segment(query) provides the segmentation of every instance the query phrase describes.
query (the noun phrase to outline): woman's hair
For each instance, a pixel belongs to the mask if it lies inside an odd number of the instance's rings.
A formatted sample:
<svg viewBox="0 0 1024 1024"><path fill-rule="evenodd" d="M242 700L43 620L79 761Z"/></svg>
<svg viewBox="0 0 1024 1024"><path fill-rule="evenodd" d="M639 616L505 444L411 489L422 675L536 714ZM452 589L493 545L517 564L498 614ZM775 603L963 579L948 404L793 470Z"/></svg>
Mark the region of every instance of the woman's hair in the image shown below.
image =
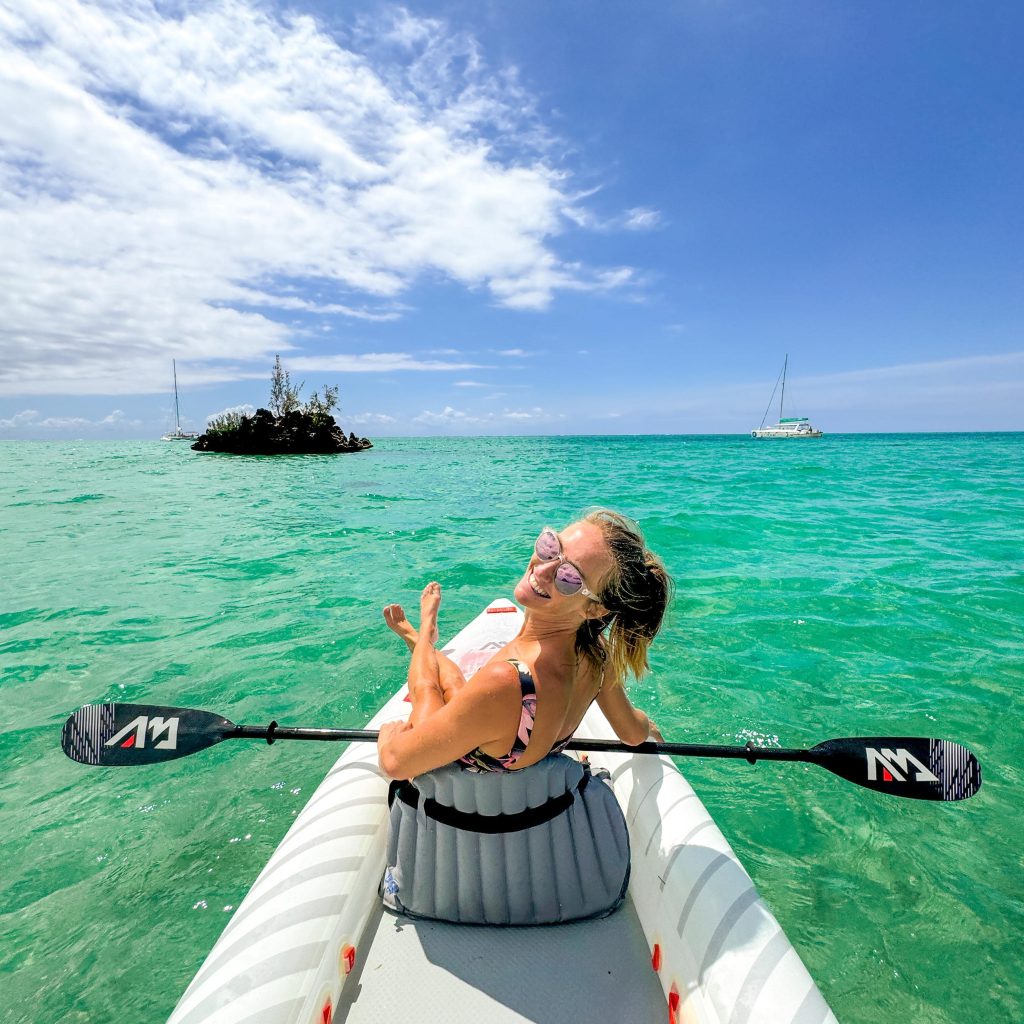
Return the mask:
<svg viewBox="0 0 1024 1024"><path fill-rule="evenodd" d="M636 523L626 517L607 509L597 509L585 515L582 521L597 525L601 530L616 566L602 588L599 599L609 613L604 617L588 619L579 627L576 637L576 652L598 665L607 665L614 682L623 683L628 671L638 678L648 669L648 650L660 627L673 591L673 583L660 559L646 547L642 533Z"/></svg>

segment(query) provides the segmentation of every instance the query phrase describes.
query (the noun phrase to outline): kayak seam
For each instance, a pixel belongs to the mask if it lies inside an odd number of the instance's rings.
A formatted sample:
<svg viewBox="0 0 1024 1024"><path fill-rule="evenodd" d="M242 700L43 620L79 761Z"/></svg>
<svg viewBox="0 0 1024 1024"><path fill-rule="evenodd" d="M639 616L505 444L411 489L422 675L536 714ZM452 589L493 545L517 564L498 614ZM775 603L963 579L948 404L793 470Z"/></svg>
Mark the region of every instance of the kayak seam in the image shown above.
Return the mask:
<svg viewBox="0 0 1024 1024"><path fill-rule="evenodd" d="M664 777L660 774L652 783L645 792L637 804L628 822L631 825L635 824L638 815L641 808L650 795L664 783Z"/></svg>
<svg viewBox="0 0 1024 1024"><path fill-rule="evenodd" d="M374 804L379 804L382 812L387 801L383 793L379 796L366 797L355 800L350 800L324 808L308 820L299 824L300 819L286 835L282 841L291 840L340 811L361 805L370 806ZM311 809L313 805L309 804L305 810ZM331 796L337 796L332 791Z"/></svg>
<svg viewBox="0 0 1024 1024"><path fill-rule="evenodd" d="M773 974L775 969L792 947L781 927L764 946L751 966L739 989L728 1024L749 1024L753 1009L761 993Z"/></svg>
<svg viewBox="0 0 1024 1024"><path fill-rule="evenodd" d="M832 1012L818 989L814 980L810 979L809 989L792 1017L792 1024L825 1024L830 1018L834 1019Z"/></svg>
<svg viewBox="0 0 1024 1024"><path fill-rule="evenodd" d="M692 792L681 797L674 802L661 814L659 814L657 822L651 833L644 851L645 856L649 855L651 848L656 837L662 832L664 821L674 809L684 802L691 799L696 799L696 794Z"/></svg>
<svg viewBox="0 0 1024 1024"><path fill-rule="evenodd" d="M677 933L681 939L685 927L686 921L697 899L714 874L733 860L724 853L718 853L709 863L697 878L686 899L677 924Z"/></svg>
<svg viewBox="0 0 1024 1024"><path fill-rule="evenodd" d="M283 893L302 884L329 875L345 875L357 870L361 865L361 858L343 858L322 863L298 873L269 891L258 895L253 901L244 903L223 933L218 943L228 935L233 935L235 928L239 927L239 922L244 921ZM197 974L197 979L201 976Z"/></svg>
<svg viewBox="0 0 1024 1024"><path fill-rule="evenodd" d="M287 835L278 849L278 853L287 849L286 853L269 863L266 871L258 878L254 887L264 884L270 879L276 877L283 865L304 853L308 852L329 841L351 836L369 836L374 834L381 825L377 823L372 825L345 826L322 833L291 850Z"/></svg>
<svg viewBox="0 0 1024 1024"><path fill-rule="evenodd" d="M249 945L268 936L258 934L260 929L269 927L276 931L282 931L288 927L340 913L348 899L348 894L341 894L340 899L336 897L323 897L300 904L270 917L242 934L236 934L237 930L234 926L238 919L233 920L230 941L216 958L209 962L193 981L193 986L199 988L206 982L213 979L222 968L228 967L239 951L240 946ZM327 904L326 912L317 914L308 914L309 907L323 908Z"/></svg>
<svg viewBox="0 0 1024 1024"><path fill-rule="evenodd" d="M665 889L670 874L675 864L693 837L703 830L712 825L712 821L709 819L698 823L678 842L674 846L666 861L663 871L659 877L661 890Z"/></svg>
<svg viewBox="0 0 1024 1024"><path fill-rule="evenodd" d="M741 916L753 905L758 902L759 897L755 887L751 884L748 889L744 890L725 911L711 938L706 949L703 962L698 973L698 980L705 985L705 978L711 967L718 957L729 935Z"/></svg>
<svg viewBox="0 0 1024 1024"><path fill-rule="evenodd" d="M278 953L246 968L246 973L242 980L260 977L260 984L234 993L221 987L202 999L191 1009L181 1017L172 1016L173 1024L199 1024L206 1020L217 1020L219 1024L223 1024L224 1017L211 1017L212 1013L225 1009L229 1002L251 994L272 983L297 974L304 974L310 971L310 961L320 961L328 943L324 940L297 947L282 953ZM271 966L277 970L270 971Z"/></svg>

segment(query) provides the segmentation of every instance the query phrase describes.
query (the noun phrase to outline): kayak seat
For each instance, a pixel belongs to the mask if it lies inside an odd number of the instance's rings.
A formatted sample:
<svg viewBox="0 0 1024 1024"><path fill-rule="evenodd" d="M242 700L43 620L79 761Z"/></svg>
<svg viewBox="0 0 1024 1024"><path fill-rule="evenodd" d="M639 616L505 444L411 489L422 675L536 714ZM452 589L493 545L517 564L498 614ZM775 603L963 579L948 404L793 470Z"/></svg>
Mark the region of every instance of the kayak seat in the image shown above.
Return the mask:
<svg viewBox="0 0 1024 1024"><path fill-rule="evenodd" d="M604 772L591 773L590 765L557 753L528 768L508 773L477 773L455 763L417 777L414 781L392 783L389 795L390 821L386 867L379 891L385 906L399 914L465 924L520 926L551 924L607 916L624 900L630 872L629 835L623 813Z"/></svg>

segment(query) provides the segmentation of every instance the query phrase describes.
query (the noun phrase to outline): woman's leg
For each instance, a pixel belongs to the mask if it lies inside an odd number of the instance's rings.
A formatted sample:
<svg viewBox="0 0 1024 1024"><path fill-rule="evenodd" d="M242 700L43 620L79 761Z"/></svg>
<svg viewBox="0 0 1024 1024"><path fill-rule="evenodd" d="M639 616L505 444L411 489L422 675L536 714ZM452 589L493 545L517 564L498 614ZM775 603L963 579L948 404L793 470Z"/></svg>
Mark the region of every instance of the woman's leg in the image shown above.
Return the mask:
<svg viewBox="0 0 1024 1024"><path fill-rule="evenodd" d="M437 641L436 608L433 614L433 626L428 630L424 630L421 621L421 630L417 631L408 620L401 605L392 603L383 609L383 616L388 627L405 641L411 653L414 653L421 634L425 632L431 638L430 647L434 653L434 661L437 667L437 677L444 703L448 702L456 691L467 682L465 677L458 665L433 646Z"/></svg>

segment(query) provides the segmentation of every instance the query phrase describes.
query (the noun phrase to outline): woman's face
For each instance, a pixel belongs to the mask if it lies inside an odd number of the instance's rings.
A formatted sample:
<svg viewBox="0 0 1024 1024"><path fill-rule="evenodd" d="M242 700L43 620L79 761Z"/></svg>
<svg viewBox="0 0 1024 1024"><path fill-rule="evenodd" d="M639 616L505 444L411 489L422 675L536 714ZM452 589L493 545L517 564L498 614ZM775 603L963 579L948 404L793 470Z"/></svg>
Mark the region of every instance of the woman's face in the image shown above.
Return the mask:
<svg viewBox="0 0 1024 1024"><path fill-rule="evenodd" d="M557 534L564 560L574 566L582 576L585 588L596 595L600 593L614 569L614 560L599 525L585 521L578 521ZM555 575L561 563L557 558L546 561L541 560L534 549L525 573L515 588L514 598L523 608L558 610L583 609L593 601L581 593L566 595L559 591L555 583Z"/></svg>

